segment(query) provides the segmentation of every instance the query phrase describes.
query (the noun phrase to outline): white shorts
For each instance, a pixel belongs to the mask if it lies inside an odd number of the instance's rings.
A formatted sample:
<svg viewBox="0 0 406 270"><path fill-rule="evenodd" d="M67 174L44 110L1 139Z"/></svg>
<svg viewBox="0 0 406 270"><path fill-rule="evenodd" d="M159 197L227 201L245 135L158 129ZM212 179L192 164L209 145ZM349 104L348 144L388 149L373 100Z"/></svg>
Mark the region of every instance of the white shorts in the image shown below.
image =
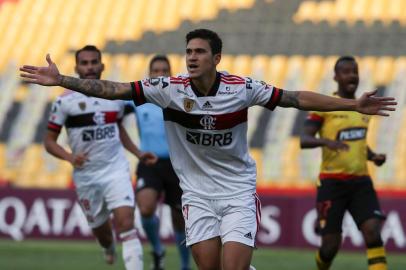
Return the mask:
<svg viewBox="0 0 406 270"><path fill-rule="evenodd" d="M261 206L257 195L255 194L235 198L219 200L215 200L196 198L182 198L182 203L183 215L185 220L186 244L188 246L219 236L223 244L230 241L238 242L253 247L255 246L255 238L259 227Z"/></svg>
<svg viewBox="0 0 406 270"><path fill-rule="evenodd" d="M135 207L134 193L129 174L116 174L113 180L111 174L107 182L105 178L91 185L83 186L79 187L76 189L79 202L88 222L89 226L93 229L98 227L107 221L112 210L124 206Z"/></svg>

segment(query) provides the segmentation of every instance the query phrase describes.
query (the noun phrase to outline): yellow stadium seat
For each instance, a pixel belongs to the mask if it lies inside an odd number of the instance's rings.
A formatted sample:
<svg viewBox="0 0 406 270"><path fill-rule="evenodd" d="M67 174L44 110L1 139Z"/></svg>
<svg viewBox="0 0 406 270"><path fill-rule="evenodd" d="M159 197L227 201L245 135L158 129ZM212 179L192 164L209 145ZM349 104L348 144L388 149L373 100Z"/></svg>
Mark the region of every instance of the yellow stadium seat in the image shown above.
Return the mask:
<svg viewBox="0 0 406 270"><path fill-rule="evenodd" d="M368 8L369 0L358 0L353 2L352 8L347 19L350 23L351 24L355 23L357 21L361 21L364 19L365 13L365 12Z"/></svg>
<svg viewBox="0 0 406 270"><path fill-rule="evenodd" d="M171 68L171 70L173 75L186 73L185 67L185 63L184 58L182 55L172 54L167 55L167 56L170 62Z"/></svg>
<svg viewBox="0 0 406 270"><path fill-rule="evenodd" d="M303 1L299 7L299 9L293 17L294 22L299 23L306 21L310 21L314 22L317 20L316 17L318 5L315 1Z"/></svg>
<svg viewBox="0 0 406 270"><path fill-rule="evenodd" d="M198 1L197 12L198 17L197 19L201 20L214 19L218 12L218 5L216 0L206 0L204 1Z"/></svg>
<svg viewBox="0 0 406 270"><path fill-rule="evenodd" d="M179 0L174 0L170 1L165 1L165 8L163 8L164 14L161 15L160 22L162 25L162 29L165 30L171 30L175 29L180 25L181 19L180 13L178 11L181 5L183 5L183 1ZM165 15L166 14L171 14L171 16Z"/></svg>
<svg viewBox="0 0 406 270"><path fill-rule="evenodd" d="M251 67L251 57L247 55L239 55L235 57L232 66L232 70L230 70L230 72L239 76L252 76Z"/></svg>
<svg viewBox="0 0 406 270"><path fill-rule="evenodd" d="M334 14L335 14L334 10L335 6L333 2L329 1L323 1L319 3L318 8L315 14L314 15L316 20L321 21L326 21L330 23L331 24L335 23L335 21Z"/></svg>
<svg viewBox="0 0 406 270"><path fill-rule="evenodd" d="M23 187L38 187L37 181L37 177L38 173L42 167L43 160L42 155L42 145L34 144L29 146L26 150L22 160L21 166L19 169L15 183L16 186Z"/></svg>
<svg viewBox="0 0 406 270"><path fill-rule="evenodd" d="M133 81L142 79L148 77L148 71L149 57L143 54L135 54L130 57L128 67L127 80Z"/></svg>
<svg viewBox="0 0 406 270"><path fill-rule="evenodd" d="M319 56L310 56L305 60L303 72L304 76L304 86L306 90L316 90L323 74L323 67L324 61L323 57Z"/></svg>
<svg viewBox="0 0 406 270"><path fill-rule="evenodd" d="M220 63L217 69L220 71L226 71L230 73L232 73L232 69L233 61L234 57L230 55L222 55L222 58Z"/></svg>
<svg viewBox="0 0 406 270"><path fill-rule="evenodd" d="M343 21L347 18L349 13L350 13L353 2L353 0L336 0L335 2L335 6L334 10L335 14L333 16L336 22L337 21Z"/></svg>
<svg viewBox="0 0 406 270"><path fill-rule="evenodd" d="M298 160L300 149L300 137L290 137L286 144L286 150L283 154L281 158L282 158L282 176L284 184L291 185L295 183L300 178L299 171L300 173L299 164L299 160Z"/></svg>
<svg viewBox="0 0 406 270"><path fill-rule="evenodd" d="M390 0L392 1L388 1L387 13L385 14L388 15L384 17L384 22L387 24L393 21L400 21L402 24L402 22L404 15L405 12L404 11L406 7L406 1L404 0Z"/></svg>
<svg viewBox="0 0 406 270"><path fill-rule="evenodd" d="M267 56L263 55L257 55L252 58L251 65L251 70L250 72L252 77L256 79L266 81L264 82L270 83L268 78L267 77L268 73L269 75L269 69L268 71L269 65L269 59Z"/></svg>
<svg viewBox="0 0 406 270"><path fill-rule="evenodd" d="M148 9L144 10L143 23L143 27L146 31L150 30L148 31L154 30L152 31L158 32L161 30L161 26L157 21L161 20L160 15L161 4L162 6L164 1L160 0L150 0L148 4Z"/></svg>
<svg viewBox="0 0 406 270"><path fill-rule="evenodd" d="M278 87L283 87L286 76L287 68L287 56L277 55L272 57L269 61L269 69L268 73L267 78L269 78L269 83Z"/></svg>
<svg viewBox="0 0 406 270"><path fill-rule="evenodd" d="M375 85L387 85L393 80L394 76L394 59L391 57L379 57L376 63L374 74L374 79Z"/></svg>
<svg viewBox="0 0 406 270"><path fill-rule="evenodd" d="M191 0L187 1L183 1L182 5L181 5L179 10L181 19L185 20L186 19L193 21L197 21L196 17L197 18L198 17L197 13L198 13L197 7L200 1L198 0Z"/></svg>

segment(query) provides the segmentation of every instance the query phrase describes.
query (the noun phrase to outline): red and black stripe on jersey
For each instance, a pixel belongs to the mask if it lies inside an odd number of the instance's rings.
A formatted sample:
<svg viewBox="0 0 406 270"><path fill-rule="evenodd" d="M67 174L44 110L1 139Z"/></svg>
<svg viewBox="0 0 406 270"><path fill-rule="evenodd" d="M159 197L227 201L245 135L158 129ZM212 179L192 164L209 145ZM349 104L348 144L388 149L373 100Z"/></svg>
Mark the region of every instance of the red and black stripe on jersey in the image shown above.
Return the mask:
<svg viewBox="0 0 406 270"><path fill-rule="evenodd" d="M62 127L62 126L57 124L50 121L49 120L47 127L48 130L53 131L59 133L61 131Z"/></svg>
<svg viewBox="0 0 406 270"><path fill-rule="evenodd" d="M163 110L164 116L164 120L174 122L186 128L193 129L219 130L230 129L242 123L247 122L247 117L248 109L246 108L242 109L242 110L230 113L213 115L201 114L192 114L168 108ZM214 124L209 127L205 126L203 121L203 124L201 120L208 117L210 117Z"/></svg>
<svg viewBox="0 0 406 270"><path fill-rule="evenodd" d="M142 105L142 104L146 103L146 101L141 81L137 81L135 82L131 82L132 92L132 98L136 106Z"/></svg>
<svg viewBox="0 0 406 270"><path fill-rule="evenodd" d="M264 107L265 107L270 110L274 110L275 108L279 103L281 99L283 94L283 90L275 87L274 86L272 94L269 100L265 105Z"/></svg>
<svg viewBox="0 0 406 270"><path fill-rule="evenodd" d="M65 122L65 126L68 128L76 128L81 127L98 125L99 124L95 122L94 117L95 113L86 113L88 114L83 114L71 116L68 117ZM117 118L118 114L116 111L111 111L109 112L102 112L104 115L104 122L102 123L106 124L115 123L121 120ZM59 132L60 132L62 126L57 124L50 121L48 123L48 129L52 131Z"/></svg>

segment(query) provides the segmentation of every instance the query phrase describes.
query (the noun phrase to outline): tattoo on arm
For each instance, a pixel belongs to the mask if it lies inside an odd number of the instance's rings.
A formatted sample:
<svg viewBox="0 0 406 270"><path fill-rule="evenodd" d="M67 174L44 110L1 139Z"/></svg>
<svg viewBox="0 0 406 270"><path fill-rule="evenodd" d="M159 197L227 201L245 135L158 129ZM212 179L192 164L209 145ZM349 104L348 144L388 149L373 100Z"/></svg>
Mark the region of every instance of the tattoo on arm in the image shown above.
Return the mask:
<svg viewBox="0 0 406 270"><path fill-rule="evenodd" d="M299 97L299 92L297 91L284 91L280 101L278 105L282 107L294 107L298 109L301 109L299 102L298 95Z"/></svg>
<svg viewBox="0 0 406 270"><path fill-rule="evenodd" d="M131 99L131 88L130 84L113 82L104 80L90 79L80 79L68 76L62 76L60 83L60 86L88 95L108 99Z"/></svg>

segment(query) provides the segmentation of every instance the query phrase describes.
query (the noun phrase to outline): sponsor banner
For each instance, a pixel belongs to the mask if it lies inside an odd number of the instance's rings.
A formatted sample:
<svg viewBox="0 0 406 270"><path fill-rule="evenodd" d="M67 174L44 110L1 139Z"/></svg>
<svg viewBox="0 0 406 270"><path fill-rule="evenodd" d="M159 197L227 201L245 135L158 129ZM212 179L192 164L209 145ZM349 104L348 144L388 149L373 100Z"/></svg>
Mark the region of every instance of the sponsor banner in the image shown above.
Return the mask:
<svg viewBox="0 0 406 270"><path fill-rule="evenodd" d="M1 188L0 193L0 237L21 240L28 238L71 239L92 239L91 231L76 199L75 191L69 190L38 190ZM262 218L257 237L257 245L267 247L299 247L316 248L319 244L321 238L313 231L317 216L314 206L315 197L311 196L297 196L260 196L262 207ZM382 208L387 216L382 229L382 236L388 250L397 251L406 251L406 198L381 198ZM365 249L362 236L348 212L344 217L343 228L343 249ZM173 241L173 228L171 222L170 208L164 205L157 209L157 214L161 219L160 236L166 241ZM138 211L135 216L141 239L145 239L145 234L141 227Z"/></svg>

